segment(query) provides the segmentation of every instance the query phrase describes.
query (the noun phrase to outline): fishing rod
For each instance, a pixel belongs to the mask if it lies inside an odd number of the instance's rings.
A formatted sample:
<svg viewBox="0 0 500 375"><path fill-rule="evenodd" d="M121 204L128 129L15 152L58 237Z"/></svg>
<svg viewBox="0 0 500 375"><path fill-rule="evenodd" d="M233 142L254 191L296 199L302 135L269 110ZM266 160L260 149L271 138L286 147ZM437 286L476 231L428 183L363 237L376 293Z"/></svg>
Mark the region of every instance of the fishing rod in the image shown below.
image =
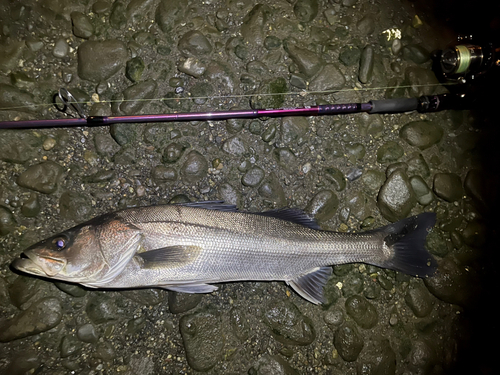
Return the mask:
<svg viewBox="0 0 500 375"><path fill-rule="evenodd" d="M120 123L141 123L164 122L193 121L212 121L241 118L248 119L293 116L317 116L360 113L365 112L370 114L383 113L398 113L416 111L422 113L465 108L463 104L471 102L463 90L445 94L422 96L418 98L399 98L376 100L372 100L366 103L329 104L296 108L231 110L223 111L136 115L112 116L87 116L71 93L62 87L54 97L54 104L58 110L65 112L70 106L80 117L34 120L4 121L0 123L0 129L42 128L84 126L102 126ZM500 49L494 49L491 45L481 46L470 44L470 40L459 39L460 44L434 54L434 60L438 67L436 75L441 81L464 87L484 76L493 66L498 66L499 62L495 57L500 53ZM56 101L58 97L60 104Z"/></svg>

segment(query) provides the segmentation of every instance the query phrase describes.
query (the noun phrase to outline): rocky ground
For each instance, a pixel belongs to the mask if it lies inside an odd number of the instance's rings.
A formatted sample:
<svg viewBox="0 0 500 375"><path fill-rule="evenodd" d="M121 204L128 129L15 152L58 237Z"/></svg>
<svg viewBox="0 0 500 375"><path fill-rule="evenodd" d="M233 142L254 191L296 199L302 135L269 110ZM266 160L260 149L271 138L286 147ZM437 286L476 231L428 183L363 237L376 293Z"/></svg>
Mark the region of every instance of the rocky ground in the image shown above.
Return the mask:
<svg viewBox="0 0 500 375"><path fill-rule="evenodd" d="M480 280L486 276L483 247L488 244L487 209L492 203L487 187L497 183L485 164L483 151L496 148L483 140L485 125L477 114L461 110L427 114L356 115L157 124L120 124L109 127L14 130L0 130L0 372L11 374L190 374L202 371L212 374L455 374L461 358L478 358L477 368L487 368L486 357L475 357L486 329L483 308ZM253 2L249 0L162 1L158 0L79 1L49 0L21 2L5 0L0 3L0 120L56 118L65 117L50 104L56 89L66 86L90 115L131 114L316 105L447 92L431 71L430 52L453 41L454 33L438 27L430 10L394 0L286 0ZM126 207L201 200L223 200L245 210L258 211L287 206L301 208L314 215L324 229L351 232L370 229L425 211L437 212L438 221L426 244L440 264L437 276L424 280L362 264L337 266L326 288L327 302L321 307L306 302L283 283L226 283L210 295L186 295L162 290L98 291L16 274L8 266L29 245L100 214Z"/></svg>

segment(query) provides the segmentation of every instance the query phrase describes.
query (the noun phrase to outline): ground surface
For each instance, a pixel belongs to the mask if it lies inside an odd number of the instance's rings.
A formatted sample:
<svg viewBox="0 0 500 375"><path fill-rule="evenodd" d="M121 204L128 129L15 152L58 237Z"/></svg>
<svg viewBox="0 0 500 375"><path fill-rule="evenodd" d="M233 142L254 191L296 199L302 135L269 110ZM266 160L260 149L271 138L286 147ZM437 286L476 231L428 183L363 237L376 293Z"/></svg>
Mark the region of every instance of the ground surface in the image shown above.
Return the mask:
<svg viewBox="0 0 500 375"><path fill-rule="evenodd" d="M434 114L354 115L331 117L242 120L57 129L1 130L0 140L0 372L48 374L189 374L204 371L213 374L428 374L457 373L458 363L469 355L477 358L476 368L486 372L488 352L476 356L489 326L481 324L489 319L480 280L490 282L485 267L490 198L487 192L496 182L484 155L496 155L492 136L480 115L466 111L448 111ZM454 32L440 27L434 16L444 12L393 0L284 1L162 1L156 0L92 1L5 1L0 3L0 120L55 118L63 116L50 103L59 86L68 88L89 114L100 115L304 106L447 92L431 72L430 52L455 40ZM438 274L426 281L366 265L338 265L326 288L327 303L321 307L308 303L282 283L224 283L210 295L184 295L157 289L128 291L96 291L15 274L8 265L29 245L95 216L121 208L192 200L224 200L245 210L258 211L287 206L301 208L314 215L324 229L350 232L375 228L422 211L437 212L438 222L426 245L440 263Z"/></svg>

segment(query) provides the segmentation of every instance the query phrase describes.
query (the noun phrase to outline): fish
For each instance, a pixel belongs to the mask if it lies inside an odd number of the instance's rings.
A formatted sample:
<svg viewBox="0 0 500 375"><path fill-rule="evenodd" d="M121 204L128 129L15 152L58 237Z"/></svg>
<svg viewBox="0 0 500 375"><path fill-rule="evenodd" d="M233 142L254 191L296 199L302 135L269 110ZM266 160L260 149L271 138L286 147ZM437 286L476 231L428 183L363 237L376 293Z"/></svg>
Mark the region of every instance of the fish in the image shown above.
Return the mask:
<svg viewBox="0 0 500 375"><path fill-rule="evenodd" d="M284 281L302 297L316 305L324 302L323 289L332 273L332 266L350 263L364 263L401 272L418 277L433 276L437 266L436 261L425 247L425 241L436 220L435 213L427 212L401 220L377 229L356 233L347 233L322 230L314 219L299 209L285 208L256 213L240 211L235 206L219 201L207 201L129 208L99 216L31 246L12 262L13 269L29 274L83 285L90 288L121 289L156 287L184 293L210 293L217 289L216 283L251 281Z"/></svg>

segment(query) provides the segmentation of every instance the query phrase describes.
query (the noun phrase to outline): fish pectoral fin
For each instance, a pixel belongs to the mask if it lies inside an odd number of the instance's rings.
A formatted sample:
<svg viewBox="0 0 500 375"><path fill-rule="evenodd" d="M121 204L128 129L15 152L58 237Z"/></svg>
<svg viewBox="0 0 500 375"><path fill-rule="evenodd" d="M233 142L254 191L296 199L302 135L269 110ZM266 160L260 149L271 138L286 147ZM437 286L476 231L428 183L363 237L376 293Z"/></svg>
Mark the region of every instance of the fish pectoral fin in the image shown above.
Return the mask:
<svg viewBox="0 0 500 375"><path fill-rule="evenodd" d="M190 263L196 260L202 251L202 248L198 246L179 245L177 246L173 246L155 249L136 254L139 257L144 261L144 267L150 268L151 267L168 265L170 267L179 267Z"/></svg>
<svg viewBox="0 0 500 375"><path fill-rule="evenodd" d="M192 284L170 285L165 285L159 286L162 288L177 292L184 293L192 293L190 294L199 293L210 293L218 289L218 287L213 285L205 284L201 283L203 284Z"/></svg>
<svg viewBox="0 0 500 375"><path fill-rule="evenodd" d="M324 302L323 289L325 285L332 273L332 267L318 267L313 269L309 272L294 279L287 282L297 293L307 300L315 304L320 304Z"/></svg>

